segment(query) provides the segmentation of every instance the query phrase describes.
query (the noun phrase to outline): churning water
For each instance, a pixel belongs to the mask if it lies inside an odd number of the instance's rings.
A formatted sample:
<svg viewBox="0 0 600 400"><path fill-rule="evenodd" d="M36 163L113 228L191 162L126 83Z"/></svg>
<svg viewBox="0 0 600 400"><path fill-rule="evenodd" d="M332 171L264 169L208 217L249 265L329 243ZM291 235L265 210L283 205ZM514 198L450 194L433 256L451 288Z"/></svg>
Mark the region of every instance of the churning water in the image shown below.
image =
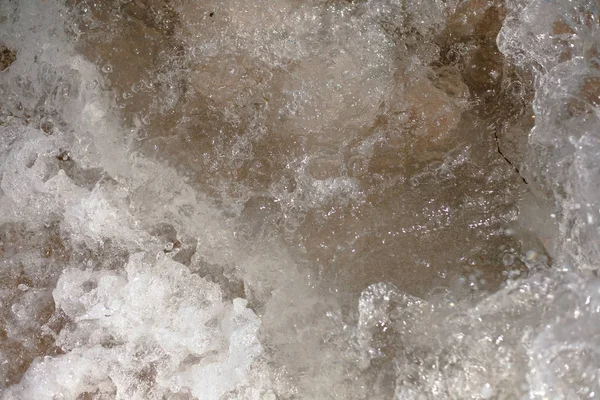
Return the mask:
<svg viewBox="0 0 600 400"><path fill-rule="evenodd" d="M280 399L600 399L600 279L596 275L600 253L600 4L593 0L1 0L0 13L0 392L3 399Z"/></svg>

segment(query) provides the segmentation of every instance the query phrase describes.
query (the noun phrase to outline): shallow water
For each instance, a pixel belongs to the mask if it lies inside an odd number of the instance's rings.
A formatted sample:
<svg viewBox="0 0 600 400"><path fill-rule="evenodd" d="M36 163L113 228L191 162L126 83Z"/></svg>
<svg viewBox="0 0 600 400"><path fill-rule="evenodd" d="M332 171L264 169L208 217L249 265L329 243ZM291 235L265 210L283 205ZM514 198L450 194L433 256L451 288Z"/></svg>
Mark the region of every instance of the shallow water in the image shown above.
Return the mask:
<svg viewBox="0 0 600 400"><path fill-rule="evenodd" d="M600 398L600 282L596 277L598 246L598 130L599 80L597 4L591 2L501 1L425 2L417 4L393 0L340 1L217 1L121 0L109 2L44 0L0 3L0 252L1 268L0 394L7 399L555 399Z"/></svg>

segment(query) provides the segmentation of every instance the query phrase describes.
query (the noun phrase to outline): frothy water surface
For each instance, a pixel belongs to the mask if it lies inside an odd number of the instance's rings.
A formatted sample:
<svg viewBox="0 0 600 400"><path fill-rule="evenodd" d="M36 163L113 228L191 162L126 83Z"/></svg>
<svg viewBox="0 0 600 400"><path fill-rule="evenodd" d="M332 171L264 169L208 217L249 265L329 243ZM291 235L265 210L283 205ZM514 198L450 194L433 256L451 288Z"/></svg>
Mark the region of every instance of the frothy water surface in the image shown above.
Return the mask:
<svg viewBox="0 0 600 400"><path fill-rule="evenodd" d="M0 395L12 399L600 399L600 282L597 277L600 157L600 77L598 4L592 1L490 0L405 2L400 0L220 1L146 0L100 2L77 0L3 1L0 5L0 304Z"/></svg>

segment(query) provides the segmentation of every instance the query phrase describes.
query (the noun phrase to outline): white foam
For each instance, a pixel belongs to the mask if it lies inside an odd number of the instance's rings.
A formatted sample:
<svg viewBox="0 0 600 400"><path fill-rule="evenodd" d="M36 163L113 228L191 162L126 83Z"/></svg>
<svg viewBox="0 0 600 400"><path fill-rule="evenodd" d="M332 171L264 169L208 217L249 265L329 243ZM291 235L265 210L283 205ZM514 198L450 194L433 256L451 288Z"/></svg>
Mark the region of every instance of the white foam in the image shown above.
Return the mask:
<svg viewBox="0 0 600 400"><path fill-rule="evenodd" d="M218 286L190 273L185 266L166 259L149 263L142 254L131 255L124 274L73 269L64 272L54 291L55 303L74 324L61 332L57 342L68 354L37 361L19 384L11 388L7 398L27 399L31 398L48 399L59 397L74 398L88 391L93 392L105 384L109 394L119 399L170 396L175 393L187 391L199 399L219 399L221 395L234 388L245 374L253 360L262 352L257 339L259 320L242 299L236 299L231 302L224 302ZM39 385L40 380L47 381L48 385Z"/></svg>

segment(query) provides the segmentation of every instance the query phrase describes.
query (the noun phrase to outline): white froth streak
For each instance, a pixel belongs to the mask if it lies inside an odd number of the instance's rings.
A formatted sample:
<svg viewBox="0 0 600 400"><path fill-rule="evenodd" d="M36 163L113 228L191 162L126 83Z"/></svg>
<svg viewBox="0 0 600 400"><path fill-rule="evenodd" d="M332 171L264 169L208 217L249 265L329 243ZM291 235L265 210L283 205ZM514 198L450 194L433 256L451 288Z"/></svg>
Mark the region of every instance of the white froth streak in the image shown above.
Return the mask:
<svg viewBox="0 0 600 400"><path fill-rule="evenodd" d="M37 72L32 62L34 53L50 68L69 68L79 78L77 98L67 100L62 115L74 130L74 139L62 133L47 137L40 131L15 125L8 128L19 131L18 139L10 147L1 184L4 192L3 209L12 208L13 212L2 217L3 221L27 221L34 227L57 214L64 216L63 229L70 234L73 243L81 242L92 248L109 239L138 254L132 254L124 271L92 271L75 264L65 269L54 292L55 305L75 323L58 334L57 342L67 354L35 360L18 385L11 386L4 394L5 399L72 399L86 392L97 391L118 399L146 398L145 390L151 385L153 394L161 398L185 389L198 399L216 400L242 380L253 361L262 351L256 335L261 322L242 299L224 301L219 287L189 272L188 267L165 258L155 259L159 244L137 226L166 221L185 227L185 234L198 238L208 261L220 262L222 257L231 256L232 234L210 206L172 170L131 154L121 134L122 129L111 113L107 94L94 90L102 79L95 66L75 54L61 24L65 10L49 0L32 8L33 1L19 6L20 15L7 42L19 49L19 58L11 68L9 79L18 74L30 74L35 85ZM52 159L60 147L71 147L71 155L84 167L100 167L119 183L118 190L107 189L98 184L91 192L76 186L61 169L47 180ZM47 44L40 53L35 40L38 34Z"/></svg>

